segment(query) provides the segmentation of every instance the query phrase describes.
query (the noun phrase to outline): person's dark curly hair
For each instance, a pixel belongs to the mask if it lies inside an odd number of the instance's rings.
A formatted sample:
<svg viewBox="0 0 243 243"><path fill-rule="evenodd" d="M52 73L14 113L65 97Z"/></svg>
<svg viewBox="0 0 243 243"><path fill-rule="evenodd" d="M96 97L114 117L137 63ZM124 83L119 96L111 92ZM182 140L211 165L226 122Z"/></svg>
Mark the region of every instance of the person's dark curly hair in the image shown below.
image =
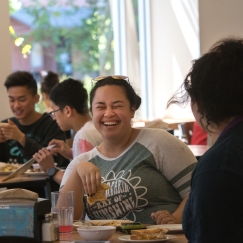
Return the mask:
<svg viewBox="0 0 243 243"><path fill-rule="evenodd" d="M82 115L86 115L89 114L88 103L88 94L81 81L72 79L73 78L69 78L60 83L55 85L52 89L50 95L50 100L62 110L65 106L69 106L75 109L78 113Z"/></svg>
<svg viewBox="0 0 243 243"><path fill-rule="evenodd" d="M111 76L109 76L96 82L90 93L90 110L92 110L92 102L95 95L96 90L100 87L108 85L113 85L120 86L125 92L125 94L127 98L129 101L131 107L135 107L136 109L136 110L140 107L141 101L141 97L137 95L133 88L129 82L123 79L120 79L114 78Z"/></svg>
<svg viewBox="0 0 243 243"><path fill-rule="evenodd" d="M181 89L185 88L185 92L181 91L177 92L167 103L167 107L172 104L186 104L191 100L192 104L196 102L198 107L198 112L202 114L203 117L205 117L207 122L206 129L211 122L218 125L229 118L243 115L243 39L237 38L227 38L220 41L213 45L209 52L205 54L199 59L194 61L191 69L185 79Z"/></svg>

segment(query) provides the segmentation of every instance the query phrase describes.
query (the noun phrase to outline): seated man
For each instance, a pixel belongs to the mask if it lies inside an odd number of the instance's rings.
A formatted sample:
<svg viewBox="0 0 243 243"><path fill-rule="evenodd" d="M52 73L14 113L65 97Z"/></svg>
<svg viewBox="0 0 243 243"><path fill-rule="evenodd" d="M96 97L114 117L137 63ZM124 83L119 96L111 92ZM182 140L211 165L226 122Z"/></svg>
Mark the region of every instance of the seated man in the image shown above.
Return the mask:
<svg viewBox="0 0 243 243"><path fill-rule="evenodd" d="M0 161L7 162L14 162L22 164L32 158L33 154L42 148L47 146L50 141L54 138L62 140L65 140L65 134L60 129L56 123L47 113L41 114L35 110L35 105L39 100L39 96L37 93L37 85L35 80L30 73L23 71L17 71L8 76L4 84L7 90L10 107L15 117L3 120L0 126ZM59 167L66 167L70 161L60 155L58 155L55 159Z"/></svg>
<svg viewBox="0 0 243 243"><path fill-rule="evenodd" d="M55 154L60 154L69 159L73 159L80 154L89 151L100 144L102 140L101 136L94 126L89 113L88 104L88 95L86 90L83 86L82 83L76 80L70 78L54 86L50 94L51 106L53 110L51 113L53 118L64 132L72 129L76 133L74 138L72 151L67 144L60 140L54 139L48 144L50 145L55 144L56 146L50 150L51 152L44 148L33 156L43 170L55 181L60 184L63 176L64 172L55 167L53 157L50 155Z"/></svg>

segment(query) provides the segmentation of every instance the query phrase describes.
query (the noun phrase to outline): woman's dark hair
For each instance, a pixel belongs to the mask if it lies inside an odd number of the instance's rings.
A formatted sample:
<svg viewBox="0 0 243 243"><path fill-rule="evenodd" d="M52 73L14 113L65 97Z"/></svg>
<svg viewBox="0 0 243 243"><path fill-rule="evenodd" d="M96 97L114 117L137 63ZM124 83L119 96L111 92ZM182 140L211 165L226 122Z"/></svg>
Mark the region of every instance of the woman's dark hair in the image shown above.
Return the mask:
<svg viewBox="0 0 243 243"><path fill-rule="evenodd" d="M25 87L34 95L38 94L37 93L37 85L36 81L32 75L31 73L24 71L16 71L8 76L4 84L7 90L12 87L20 86L24 86Z"/></svg>
<svg viewBox="0 0 243 243"><path fill-rule="evenodd" d="M191 70L187 75L181 88L167 103L167 107L172 104L177 104L182 105L187 103L191 100L192 104L196 102L198 107L198 112L202 114L206 119L207 122L206 129L211 122L218 124L230 118L243 115L243 39L237 38L228 38L218 41L210 50L210 51L197 60L194 61Z"/></svg>
<svg viewBox="0 0 243 243"><path fill-rule="evenodd" d="M51 71L48 71L47 75L46 75L42 78L41 85L41 89L40 87L41 93L45 93L49 95L51 91L51 90L55 85L59 83L59 78L58 74L55 73Z"/></svg>
<svg viewBox="0 0 243 243"><path fill-rule="evenodd" d="M82 81L71 79L73 78L69 78L54 86L50 94L50 100L62 110L65 106L69 106L75 109L79 114L86 115L89 113L88 106L88 95L86 90L81 82Z"/></svg>
<svg viewBox="0 0 243 243"><path fill-rule="evenodd" d="M141 98L136 94L133 88L129 82L123 79L118 79L111 77L113 76L109 76L96 82L90 93L90 110L92 110L92 102L95 95L96 90L100 87L108 85L114 85L122 87L125 92L125 94L127 98L129 101L131 107L135 107L136 109L137 110L140 106L141 102Z"/></svg>

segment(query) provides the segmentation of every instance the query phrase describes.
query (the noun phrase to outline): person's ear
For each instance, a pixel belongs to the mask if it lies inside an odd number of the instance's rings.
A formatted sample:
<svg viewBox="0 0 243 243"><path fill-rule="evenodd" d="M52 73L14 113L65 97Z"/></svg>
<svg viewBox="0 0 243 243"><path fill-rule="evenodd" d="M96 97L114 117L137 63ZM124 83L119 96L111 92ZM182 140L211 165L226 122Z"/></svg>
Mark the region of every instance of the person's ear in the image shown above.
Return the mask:
<svg viewBox="0 0 243 243"><path fill-rule="evenodd" d="M39 102L40 99L40 95L39 94L35 94L34 98L35 104Z"/></svg>
<svg viewBox="0 0 243 243"><path fill-rule="evenodd" d="M197 112L198 114L198 110L199 110L197 102L191 102L191 108L192 112Z"/></svg>
<svg viewBox="0 0 243 243"><path fill-rule="evenodd" d="M66 116L69 117L71 117L73 113L74 109L69 106L65 106L64 108Z"/></svg>
<svg viewBox="0 0 243 243"><path fill-rule="evenodd" d="M136 110L136 108L135 107L131 107L131 118L134 118Z"/></svg>

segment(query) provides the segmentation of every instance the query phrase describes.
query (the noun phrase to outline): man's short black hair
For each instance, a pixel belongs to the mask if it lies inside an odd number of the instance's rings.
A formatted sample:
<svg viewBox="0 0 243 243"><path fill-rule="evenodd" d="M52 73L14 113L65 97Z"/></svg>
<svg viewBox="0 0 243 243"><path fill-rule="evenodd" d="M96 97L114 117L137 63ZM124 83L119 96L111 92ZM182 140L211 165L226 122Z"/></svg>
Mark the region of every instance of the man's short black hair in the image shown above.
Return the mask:
<svg viewBox="0 0 243 243"><path fill-rule="evenodd" d="M12 87L20 86L24 86L29 90L30 90L33 95L36 95L37 93L37 85L36 81L32 75L31 73L24 71L16 71L8 76L4 84L7 90Z"/></svg>
<svg viewBox="0 0 243 243"><path fill-rule="evenodd" d="M69 106L75 109L79 114L86 115L89 113L88 106L88 95L86 90L83 86L83 85L80 81L72 79L73 78L69 78L54 86L50 94L50 100L62 110L65 106Z"/></svg>

